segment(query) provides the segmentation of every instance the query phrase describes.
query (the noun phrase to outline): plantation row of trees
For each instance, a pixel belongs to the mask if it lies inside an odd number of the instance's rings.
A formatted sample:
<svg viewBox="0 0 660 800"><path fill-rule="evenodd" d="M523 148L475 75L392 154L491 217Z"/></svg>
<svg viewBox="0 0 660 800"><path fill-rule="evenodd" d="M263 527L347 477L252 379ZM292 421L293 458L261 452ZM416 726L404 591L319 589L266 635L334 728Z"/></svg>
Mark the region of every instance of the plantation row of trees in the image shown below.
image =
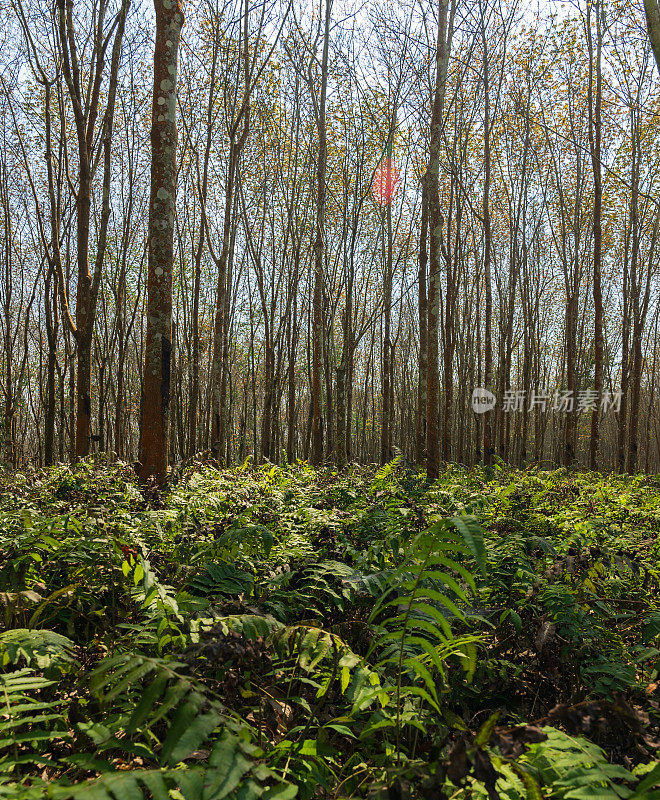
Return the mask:
<svg viewBox="0 0 660 800"><path fill-rule="evenodd" d="M311 7L293 0L188 0L182 7L174 0L146 0L10 1L1 25L0 145L0 380L3 408L2 460L7 466L74 460L96 449L141 462L144 475L163 477L167 465L206 450L226 465L247 458L321 462L388 461L399 451L437 476L442 461L577 464L629 471L660 469L659 359L660 95L643 7L614 0L579 0L556 15L538 16L517 0L410 0L356 4L327 0ZM496 404L483 414L473 412L472 391L479 386L494 393Z"/></svg>

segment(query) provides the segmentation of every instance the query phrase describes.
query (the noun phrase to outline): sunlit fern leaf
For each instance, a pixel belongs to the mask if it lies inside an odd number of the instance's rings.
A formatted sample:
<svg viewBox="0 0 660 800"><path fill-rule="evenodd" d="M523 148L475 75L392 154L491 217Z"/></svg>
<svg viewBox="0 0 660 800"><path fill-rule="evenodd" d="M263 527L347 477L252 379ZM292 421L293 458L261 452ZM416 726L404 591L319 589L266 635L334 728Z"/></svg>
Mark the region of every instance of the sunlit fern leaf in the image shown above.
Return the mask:
<svg viewBox="0 0 660 800"><path fill-rule="evenodd" d="M481 726L475 737L474 742L475 746L480 747L484 747L489 742L497 722L501 713L500 711L496 711L488 717L488 718Z"/></svg>
<svg viewBox="0 0 660 800"><path fill-rule="evenodd" d="M0 634L0 667L5 667L9 664L16 665L22 658L28 666L33 664L40 669L47 669L51 667L66 668L76 663L73 653L75 644L67 637L49 630L19 629L11 629Z"/></svg>
<svg viewBox="0 0 660 800"><path fill-rule="evenodd" d="M49 743L58 740L70 740L69 726L62 709L64 704L63 700L47 701L41 699L40 692L53 686L54 682L36 674L28 667L10 673L0 674L0 776L11 774L19 764L33 763L44 767L51 761L42 755L49 750Z"/></svg>
<svg viewBox="0 0 660 800"><path fill-rule="evenodd" d="M284 627L272 635L271 641L277 653L281 656L295 656L299 667L309 673L333 648L333 642L339 642L342 649L347 647L337 636L320 628L301 624Z"/></svg>
<svg viewBox="0 0 660 800"><path fill-rule="evenodd" d="M520 767L521 766L514 762L510 764L513 771L522 782L525 792L526 800L543 800L541 789L535 779L530 774Z"/></svg>
<svg viewBox="0 0 660 800"><path fill-rule="evenodd" d="M29 786L28 784L4 781L0 784L0 800L43 800L47 787L40 781L32 779Z"/></svg>
<svg viewBox="0 0 660 800"><path fill-rule="evenodd" d="M247 639L255 639L259 637L266 637L275 632L284 628L284 624L267 614L238 614L213 617L206 617L191 621L191 640L196 644L204 633L219 627L223 633L227 634L231 631L241 634Z"/></svg>
<svg viewBox="0 0 660 800"><path fill-rule="evenodd" d="M380 679L378 675L361 656L357 655L337 634L315 627L301 624L284 627L273 634L270 639L280 660L277 666L279 672L290 674L297 671L305 674L299 678L317 689L317 697L324 695L334 680L339 681L341 690L354 705L363 697L363 689L372 689L376 694L380 689ZM311 679L318 676L319 681Z"/></svg>
<svg viewBox="0 0 660 800"><path fill-rule="evenodd" d="M343 583L349 587L354 594L359 595L368 595L371 597L381 597L391 585L391 579L394 571L392 568L375 573L366 574L354 572L343 579Z"/></svg>
<svg viewBox="0 0 660 800"><path fill-rule="evenodd" d="M67 786L58 781L48 784L48 796L55 800L170 800L175 796L188 800L223 800L230 797L234 800L291 800L297 795L297 787L279 780L271 770L250 758L243 743L235 737L227 735L213 746L207 765L188 769L132 770L107 773L97 778L85 780L71 786ZM16 785L0 788L0 798L8 800L28 800L44 796L45 784L31 793L29 787Z"/></svg>
<svg viewBox="0 0 660 800"><path fill-rule="evenodd" d="M370 654L378 659L379 667L390 675L390 685L384 690L396 703L396 727L413 722L403 706L411 701L429 706L436 712L442 713L439 700L438 683L445 678L444 663L454 656L461 661L470 680L476 669L476 636L455 637L450 620L455 619L465 623L465 617L459 604L467 605L467 591L476 589L473 576L460 562L470 555L485 567L485 559L480 529L474 520L462 518L440 519L410 541L404 562L392 575L390 589L375 605L369 620L377 624L379 632L372 643Z"/></svg>
<svg viewBox="0 0 660 800"><path fill-rule="evenodd" d="M242 779L252 769L252 762L245 757L237 747L235 738L226 735L214 745L209 760L209 766L212 770L207 773L205 791L209 796L221 798L226 796L237 788Z"/></svg>
<svg viewBox="0 0 660 800"><path fill-rule="evenodd" d="M225 594L229 595L250 594L252 590L253 580L251 575L232 564L211 564L206 565L205 572L192 579L189 586L194 592L203 595Z"/></svg>
<svg viewBox="0 0 660 800"><path fill-rule="evenodd" d="M369 488L369 493L373 494L378 491L383 490L387 485L390 478L402 461L402 456L398 455L394 459L380 467L376 472Z"/></svg>
<svg viewBox="0 0 660 800"><path fill-rule="evenodd" d="M266 800L292 800L298 795L298 788L291 784L279 784L281 785L271 787L266 790L262 796ZM236 800L248 800L248 798L241 798L239 794Z"/></svg>
<svg viewBox="0 0 660 800"><path fill-rule="evenodd" d="M178 707L162 749L161 756L165 762L173 765L181 761L205 742L210 735L223 721L222 715L216 710L212 709L204 713L200 713L204 705L204 698L196 693L191 693L182 704Z"/></svg>
<svg viewBox="0 0 660 800"><path fill-rule="evenodd" d="M640 783L635 787L635 792L629 800L658 800L660 797L660 760L653 764L638 766L635 771L638 775L641 768Z"/></svg>
<svg viewBox="0 0 660 800"><path fill-rule="evenodd" d="M473 555L482 574L486 575L486 554L482 529L476 517L468 515L461 515L453 517L452 522L463 538Z"/></svg>
<svg viewBox="0 0 660 800"><path fill-rule="evenodd" d="M167 732L158 755L166 764L176 764L184 759L207 740L211 734L224 720L222 707L208 701L194 679L182 674L184 664L130 653L104 660L92 674L91 688L104 707L123 708L124 713L114 727L122 729L133 739L139 734L146 744L155 737L154 730L166 723ZM127 744L122 740L114 739L112 745L119 747Z"/></svg>
<svg viewBox="0 0 660 800"><path fill-rule="evenodd" d="M539 782L562 791L562 796L571 800L583 800L601 798L612 800L629 796L631 792L627 785L634 780L633 774L619 765L610 763L602 749L582 736L572 737L554 728L544 726L543 731L547 737L545 741L532 745L520 759L521 764Z"/></svg>

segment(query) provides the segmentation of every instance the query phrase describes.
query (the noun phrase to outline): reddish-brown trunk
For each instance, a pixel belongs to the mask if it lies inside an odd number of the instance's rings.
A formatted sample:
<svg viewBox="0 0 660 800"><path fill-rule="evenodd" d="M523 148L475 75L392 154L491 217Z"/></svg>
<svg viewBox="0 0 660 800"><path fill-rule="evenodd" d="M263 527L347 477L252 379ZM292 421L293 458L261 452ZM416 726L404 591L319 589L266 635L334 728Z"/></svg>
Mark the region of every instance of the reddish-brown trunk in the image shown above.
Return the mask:
<svg viewBox="0 0 660 800"><path fill-rule="evenodd" d="M168 434L172 337L172 285L174 221L176 190L176 156L177 138L176 115L176 80L180 34L183 23L183 13L178 0L155 0L156 34L154 57L154 80L151 139L152 151L149 220L149 240L147 318L143 399L143 417L140 456L140 476L143 482L153 478L161 486L166 480L168 463Z"/></svg>

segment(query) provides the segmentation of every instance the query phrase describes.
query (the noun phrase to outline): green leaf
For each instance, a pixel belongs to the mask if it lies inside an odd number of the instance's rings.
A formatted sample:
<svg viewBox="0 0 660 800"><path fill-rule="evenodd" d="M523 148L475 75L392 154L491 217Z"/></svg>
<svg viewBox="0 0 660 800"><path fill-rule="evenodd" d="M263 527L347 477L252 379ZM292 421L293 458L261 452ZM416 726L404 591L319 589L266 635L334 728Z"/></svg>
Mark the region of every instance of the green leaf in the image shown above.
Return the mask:
<svg viewBox="0 0 660 800"><path fill-rule="evenodd" d="M356 738L355 734L350 730L347 726L335 723L327 723L322 727L331 729L341 734L347 736L351 738Z"/></svg>
<svg viewBox="0 0 660 800"><path fill-rule="evenodd" d="M475 747L485 747L489 742L496 724L501 712L497 711L492 714L480 728L475 738L474 743Z"/></svg>
<svg viewBox="0 0 660 800"><path fill-rule="evenodd" d="M452 522L463 538L474 556L478 566L484 576L486 575L486 554L483 536L483 532L477 519L473 516L465 515L452 518Z"/></svg>
<svg viewBox="0 0 660 800"><path fill-rule="evenodd" d="M169 676L163 673L157 676L144 693L140 702L133 712L126 727L126 733L130 735L139 728L151 713L156 702L162 695L169 681Z"/></svg>
<svg viewBox="0 0 660 800"><path fill-rule="evenodd" d="M644 793L649 789L654 788L660 785L660 760L646 776L639 782L635 788L635 792L632 797L636 799L642 797L640 793Z"/></svg>
<svg viewBox="0 0 660 800"><path fill-rule="evenodd" d="M509 765L522 781L526 792L526 800L543 800L543 796L539 785L535 779L518 764L513 761L508 763Z"/></svg>
<svg viewBox="0 0 660 800"><path fill-rule="evenodd" d="M214 745L209 758L209 765L204 784L204 797L210 800L221 800L234 790L239 784L242 778L251 768L251 762L245 758L239 748L237 740L229 734L225 734L224 738Z"/></svg>
<svg viewBox="0 0 660 800"><path fill-rule="evenodd" d="M103 783L112 793L117 800L144 800L144 797L134 773L126 771L108 775L103 777Z"/></svg>
<svg viewBox="0 0 660 800"><path fill-rule="evenodd" d="M190 747L181 755L182 748L178 746L181 739L195 722L204 703L204 698L196 692L191 692L177 710L173 721L162 749L162 757L165 762L174 765L191 752L195 747ZM207 724L213 723L213 728L217 723L217 718L205 720Z"/></svg>
<svg viewBox="0 0 660 800"><path fill-rule="evenodd" d="M96 783L85 783L71 793L72 800L111 800L111 797L101 781Z"/></svg>
<svg viewBox="0 0 660 800"><path fill-rule="evenodd" d="M291 800L297 796L298 791L298 787L291 784L286 785L282 783L282 785L270 788L263 795L264 800Z"/></svg>
<svg viewBox="0 0 660 800"><path fill-rule="evenodd" d="M157 771L142 771L139 775L140 780L146 787L152 795L153 800L169 800L169 793L164 779L161 773Z"/></svg>

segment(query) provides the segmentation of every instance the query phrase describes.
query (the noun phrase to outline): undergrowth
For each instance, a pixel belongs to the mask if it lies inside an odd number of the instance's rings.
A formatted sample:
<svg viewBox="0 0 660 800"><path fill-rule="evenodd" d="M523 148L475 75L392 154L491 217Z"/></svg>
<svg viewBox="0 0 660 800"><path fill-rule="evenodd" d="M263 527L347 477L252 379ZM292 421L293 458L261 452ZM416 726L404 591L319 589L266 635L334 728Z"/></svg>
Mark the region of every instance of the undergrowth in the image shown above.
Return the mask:
<svg viewBox="0 0 660 800"><path fill-rule="evenodd" d="M0 476L0 799L23 800L45 797L81 800L220 800L224 798L512 798L660 798L658 675L660 625L659 580L660 479L566 472L449 469L430 487L422 473L396 460L380 469L352 467L342 474L305 466L250 466L224 472L198 463L184 470L158 502L142 496L130 466L89 460L74 467Z"/></svg>

